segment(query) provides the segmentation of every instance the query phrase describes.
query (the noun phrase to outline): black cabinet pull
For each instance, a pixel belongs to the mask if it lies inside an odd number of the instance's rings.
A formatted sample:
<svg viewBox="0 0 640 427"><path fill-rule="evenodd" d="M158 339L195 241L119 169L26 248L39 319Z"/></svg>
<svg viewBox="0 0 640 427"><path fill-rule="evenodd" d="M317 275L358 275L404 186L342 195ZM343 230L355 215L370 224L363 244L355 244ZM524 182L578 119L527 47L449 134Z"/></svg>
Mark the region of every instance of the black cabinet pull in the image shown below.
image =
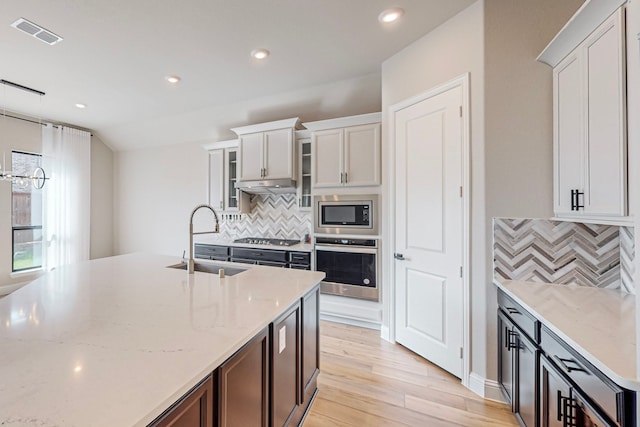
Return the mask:
<svg viewBox="0 0 640 427"><path fill-rule="evenodd" d="M519 348L518 339L518 335L517 333L510 330L508 330L507 341L507 350L509 351L512 349L517 349Z"/></svg>
<svg viewBox="0 0 640 427"><path fill-rule="evenodd" d="M572 189L571 192L571 210L574 211L579 211L579 210L584 208L584 200L580 201L580 196L584 197L584 192L582 192L577 189Z"/></svg>
<svg viewBox="0 0 640 427"><path fill-rule="evenodd" d="M557 399L556 403L557 413L557 421L562 421L562 417L563 409L562 403L564 398L561 393L561 390L557 390Z"/></svg>
<svg viewBox="0 0 640 427"><path fill-rule="evenodd" d="M521 314L516 308L510 307L505 307L506 311L507 309L508 314Z"/></svg>
<svg viewBox="0 0 640 427"><path fill-rule="evenodd" d="M569 373L576 371L577 372L583 372L590 376L590 373L580 365L577 361L573 359L569 359L561 358L558 356L554 355L553 358L559 366ZM574 366L570 366L570 364L573 365Z"/></svg>

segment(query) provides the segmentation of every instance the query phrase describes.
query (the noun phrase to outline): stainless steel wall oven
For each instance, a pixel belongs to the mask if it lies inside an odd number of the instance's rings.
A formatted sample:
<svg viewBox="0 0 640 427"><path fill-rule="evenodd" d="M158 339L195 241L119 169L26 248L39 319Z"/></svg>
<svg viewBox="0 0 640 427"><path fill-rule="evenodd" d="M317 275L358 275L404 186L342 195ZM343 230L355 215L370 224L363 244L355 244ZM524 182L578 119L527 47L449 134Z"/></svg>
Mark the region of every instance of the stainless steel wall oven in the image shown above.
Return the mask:
<svg viewBox="0 0 640 427"><path fill-rule="evenodd" d="M378 239L348 239L337 237L316 237L315 249L316 263L316 270L326 272L326 278L321 284L321 293L345 296L377 301L379 300L378 278L379 274L378 251Z"/></svg>

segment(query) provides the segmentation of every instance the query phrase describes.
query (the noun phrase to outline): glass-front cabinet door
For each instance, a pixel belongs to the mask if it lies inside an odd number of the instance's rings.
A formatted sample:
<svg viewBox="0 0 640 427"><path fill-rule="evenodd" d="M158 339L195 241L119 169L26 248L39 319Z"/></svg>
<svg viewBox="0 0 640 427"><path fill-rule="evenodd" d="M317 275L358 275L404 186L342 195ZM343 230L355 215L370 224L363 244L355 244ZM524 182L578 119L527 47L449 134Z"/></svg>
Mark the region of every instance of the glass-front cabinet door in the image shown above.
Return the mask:
<svg viewBox="0 0 640 427"><path fill-rule="evenodd" d="M226 210L237 210L238 206L238 191L235 187L237 180L238 164L237 160L238 150L237 148L227 148L225 151L226 177L225 175L226 191Z"/></svg>
<svg viewBox="0 0 640 427"><path fill-rule="evenodd" d="M299 182L298 199L299 208L307 210L311 208L311 138L303 138L298 140L299 144L299 151L300 155L299 162L300 167Z"/></svg>

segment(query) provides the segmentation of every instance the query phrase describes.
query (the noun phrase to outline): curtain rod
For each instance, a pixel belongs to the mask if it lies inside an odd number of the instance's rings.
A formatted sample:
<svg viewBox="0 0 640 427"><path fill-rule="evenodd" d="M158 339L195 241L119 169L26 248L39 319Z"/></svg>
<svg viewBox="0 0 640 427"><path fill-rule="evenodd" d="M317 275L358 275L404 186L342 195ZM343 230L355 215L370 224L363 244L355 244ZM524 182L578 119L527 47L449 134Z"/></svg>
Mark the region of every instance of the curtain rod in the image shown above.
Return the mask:
<svg viewBox="0 0 640 427"><path fill-rule="evenodd" d="M15 116L5 113L0 113L0 116L4 116L5 117L19 120L31 123L38 124L45 126L48 124L37 121L25 118ZM52 125L55 129L59 127L56 125Z"/></svg>
<svg viewBox="0 0 640 427"><path fill-rule="evenodd" d="M0 116L4 116L5 117L19 120L31 123L38 124L42 126L45 126L49 123L45 123L37 121L30 119L14 116L9 114L0 112ZM63 125L59 125L51 124L53 128L58 128L62 126ZM94 134L90 132L90 136L94 136ZM85 129L80 129L83 130Z"/></svg>

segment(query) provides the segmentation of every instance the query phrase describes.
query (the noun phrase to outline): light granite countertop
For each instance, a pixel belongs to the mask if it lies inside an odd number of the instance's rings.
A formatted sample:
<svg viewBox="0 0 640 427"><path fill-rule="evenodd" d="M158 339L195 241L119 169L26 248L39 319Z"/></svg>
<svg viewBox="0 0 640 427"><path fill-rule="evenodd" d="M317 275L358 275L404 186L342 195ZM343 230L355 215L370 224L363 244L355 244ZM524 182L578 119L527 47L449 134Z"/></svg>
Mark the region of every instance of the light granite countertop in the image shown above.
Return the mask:
<svg viewBox="0 0 640 427"><path fill-rule="evenodd" d="M495 284L520 304L558 336L577 351L598 369L619 385L630 390L640 391L640 380L637 367L638 359L636 340L635 296L611 290L578 286L516 281L495 282Z"/></svg>
<svg viewBox="0 0 640 427"><path fill-rule="evenodd" d="M321 272L254 266L239 274L221 279L216 275L197 272L191 276L185 271L164 267L179 262L177 258L157 255L133 254L90 261L56 269L0 300L0 425L75 426L143 426L148 424L324 278ZM239 264L217 263L235 267Z"/></svg>

